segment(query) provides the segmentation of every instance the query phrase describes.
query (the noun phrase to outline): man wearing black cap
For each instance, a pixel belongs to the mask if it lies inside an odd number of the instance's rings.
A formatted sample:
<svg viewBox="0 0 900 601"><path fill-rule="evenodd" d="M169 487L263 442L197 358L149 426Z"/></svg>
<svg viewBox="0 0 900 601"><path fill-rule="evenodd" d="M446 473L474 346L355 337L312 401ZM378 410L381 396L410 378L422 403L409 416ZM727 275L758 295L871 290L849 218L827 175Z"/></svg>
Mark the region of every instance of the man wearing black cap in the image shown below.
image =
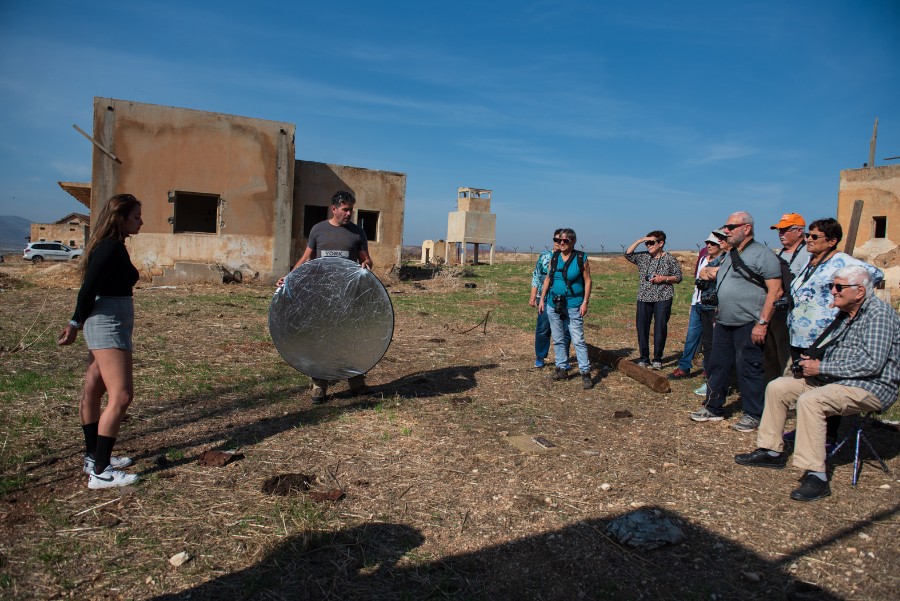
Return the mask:
<svg viewBox="0 0 900 601"><path fill-rule="evenodd" d="M764 347L764 370L766 383L782 376L791 361L789 332L787 324L787 315L790 307L786 305L790 293L789 282L782 282L785 286L781 303L776 305L776 309L768 328L767 338ZM797 213L783 214L778 224L772 225L769 229L777 230L782 247L776 254L789 270L792 278L797 276L809 260L809 253L806 248L805 235L805 219Z"/></svg>

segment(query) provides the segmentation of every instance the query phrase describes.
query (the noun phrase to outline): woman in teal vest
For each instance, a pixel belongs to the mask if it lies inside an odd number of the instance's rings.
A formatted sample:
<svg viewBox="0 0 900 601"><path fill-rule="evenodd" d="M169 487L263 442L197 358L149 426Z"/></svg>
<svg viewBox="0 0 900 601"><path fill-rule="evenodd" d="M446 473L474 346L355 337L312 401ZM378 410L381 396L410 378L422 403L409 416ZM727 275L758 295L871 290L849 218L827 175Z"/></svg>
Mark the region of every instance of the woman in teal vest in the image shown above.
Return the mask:
<svg viewBox="0 0 900 601"><path fill-rule="evenodd" d="M593 388L587 349L583 332L583 318L588 312L591 283L589 263L584 253L574 250L576 235L573 229L565 228L559 231L558 237L554 239L560 250L551 257L549 271L542 288L539 312L545 312L549 320L554 344L556 369L552 377L554 381L564 380L568 377L567 368L568 359L564 342L564 327L568 329L575 351L584 389Z"/></svg>

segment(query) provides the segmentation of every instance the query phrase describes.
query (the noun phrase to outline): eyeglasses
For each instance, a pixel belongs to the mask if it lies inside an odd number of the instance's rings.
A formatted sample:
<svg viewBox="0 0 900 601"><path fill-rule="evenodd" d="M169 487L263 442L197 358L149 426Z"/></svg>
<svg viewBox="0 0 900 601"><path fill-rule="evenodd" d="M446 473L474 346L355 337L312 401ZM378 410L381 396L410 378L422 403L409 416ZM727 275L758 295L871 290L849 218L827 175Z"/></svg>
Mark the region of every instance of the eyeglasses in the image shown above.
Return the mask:
<svg viewBox="0 0 900 601"><path fill-rule="evenodd" d="M843 290L848 287L858 287L863 286L858 284L843 284L832 282L828 285L830 289L836 289L840 294Z"/></svg>
<svg viewBox="0 0 900 601"><path fill-rule="evenodd" d="M799 226L789 226L791 227L781 228L778 230L780 234L786 234L787 232L794 231L803 231L804 228Z"/></svg>
<svg viewBox="0 0 900 601"><path fill-rule="evenodd" d="M742 227L750 224L726 224L722 226L723 228L730 232L739 227Z"/></svg>
<svg viewBox="0 0 900 601"><path fill-rule="evenodd" d="M705 243L707 244L705 245L710 245L719 246L719 244L720 243L707 240Z"/></svg>
<svg viewBox="0 0 900 601"><path fill-rule="evenodd" d="M660 243L659 241L648 241L643 244L648 247L654 246Z"/></svg>
<svg viewBox="0 0 900 601"><path fill-rule="evenodd" d="M569 243L570 241L569 239L565 238L552 238L553 242L556 243L560 244L565 243Z"/></svg>
<svg viewBox="0 0 900 601"><path fill-rule="evenodd" d="M819 239L819 238L823 238L828 239L826 238L828 237L823 234L818 234L806 233L805 235L806 237L815 241Z"/></svg>

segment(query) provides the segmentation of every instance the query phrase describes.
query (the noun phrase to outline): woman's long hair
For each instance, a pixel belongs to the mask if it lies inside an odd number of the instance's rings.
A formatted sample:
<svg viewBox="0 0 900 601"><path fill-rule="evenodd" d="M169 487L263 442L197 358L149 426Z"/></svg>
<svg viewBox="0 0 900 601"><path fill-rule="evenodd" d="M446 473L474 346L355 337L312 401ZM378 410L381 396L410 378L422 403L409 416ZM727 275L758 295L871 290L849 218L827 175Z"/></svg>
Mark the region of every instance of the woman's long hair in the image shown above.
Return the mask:
<svg viewBox="0 0 900 601"><path fill-rule="evenodd" d="M95 225L92 224L92 233L89 240L84 249L81 266L81 275L83 279L90 261L92 253L101 241L107 239L124 240L125 236L123 229L123 224L128 216L133 210L141 205L140 201L134 196L130 194L119 194L111 197L101 210Z"/></svg>

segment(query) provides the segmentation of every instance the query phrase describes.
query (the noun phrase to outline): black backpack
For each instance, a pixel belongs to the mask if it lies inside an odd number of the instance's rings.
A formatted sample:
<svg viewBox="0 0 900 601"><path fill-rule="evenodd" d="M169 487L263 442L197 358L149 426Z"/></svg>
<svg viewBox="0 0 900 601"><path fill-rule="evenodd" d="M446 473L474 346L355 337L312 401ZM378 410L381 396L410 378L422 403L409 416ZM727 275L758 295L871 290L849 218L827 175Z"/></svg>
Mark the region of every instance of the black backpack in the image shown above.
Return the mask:
<svg viewBox="0 0 900 601"><path fill-rule="evenodd" d="M562 276L566 289L574 295L574 291L572 285L567 278L568 271L573 258L577 259L577 263L579 270L579 278L583 278L584 269L585 253L582 251L573 251L573 253L564 264L562 270ZM550 269L548 275L550 281L550 285L552 285L558 261L561 251L556 251L551 255Z"/></svg>

